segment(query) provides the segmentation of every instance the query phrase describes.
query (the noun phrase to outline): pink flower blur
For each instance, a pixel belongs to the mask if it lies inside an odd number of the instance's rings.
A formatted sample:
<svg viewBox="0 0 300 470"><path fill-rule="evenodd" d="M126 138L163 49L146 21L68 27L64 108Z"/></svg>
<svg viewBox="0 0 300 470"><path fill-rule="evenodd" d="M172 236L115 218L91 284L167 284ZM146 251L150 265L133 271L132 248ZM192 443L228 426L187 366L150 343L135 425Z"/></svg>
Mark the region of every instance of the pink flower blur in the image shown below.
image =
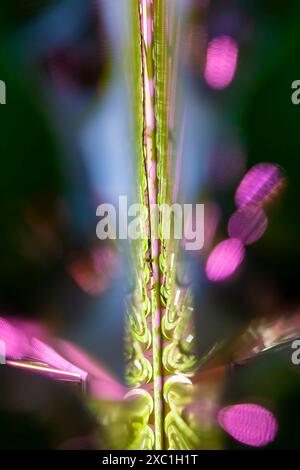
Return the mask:
<svg viewBox="0 0 300 470"><path fill-rule="evenodd" d="M274 439L276 435L278 427L276 419L270 411L260 405L252 404L238 404L221 409L218 415L218 421L221 427L231 436L237 441L250 446L261 447L271 443Z"/></svg>
<svg viewBox="0 0 300 470"><path fill-rule="evenodd" d="M234 77L236 70L238 54L238 47L234 39L229 36L224 35L213 38L208 45L204 75L207 83L211 88L218 89L223 89L230 85Z"/></svg>
<svg viewBox="0 0 300 470"><path fill-rule="evenodd" d="M240 240L235 238L231 238L223 241L218 244L211 252L206 264L206 274L208 279L212 281L220 281L225 279L231 276L235 272L242 262L245 256L245 252L243 244Z"/></svg>
<svg viewBox="0 0 300 470"><path fill-rule="evenodd" d="M13 319L9 320L0 316L0 340L5 344L6 363L18 367L17 361L25 361L25 363L20 363L19 367L30 368L34 370L34 366L29 365L33 361L42 364L43 368L37 366L36 371L47 373L46 366L49 366L55 369L76 375L83 380L87 378L87 373L80 369L57 353L52 347L45 342L32 335L32 333L40 332L42 336L45 334L39 325L35 325L31 322L27 322L17 319Z"/></svg>
<svg viewBox="0 0 300 470"><path fill-rule="evenodd" d="M249 245L260 239L266 231L268 224L268 220L264 212L261 208L249 205L241 208L234 212L230 218L228 224L228 235L232 238L237 238L241 240L244 244Z"/></svg>
<svg viewBox="0 0 300 470"><path fill-rule="evenodd" d="M249 204L256 205L261 205L270 200L271 197L276 193L283 182L283 176L280 168L276 165L268 163L261 163L252 167L246 174L237 188L235 195L235 200L237 207L242 207Z"/></svg>

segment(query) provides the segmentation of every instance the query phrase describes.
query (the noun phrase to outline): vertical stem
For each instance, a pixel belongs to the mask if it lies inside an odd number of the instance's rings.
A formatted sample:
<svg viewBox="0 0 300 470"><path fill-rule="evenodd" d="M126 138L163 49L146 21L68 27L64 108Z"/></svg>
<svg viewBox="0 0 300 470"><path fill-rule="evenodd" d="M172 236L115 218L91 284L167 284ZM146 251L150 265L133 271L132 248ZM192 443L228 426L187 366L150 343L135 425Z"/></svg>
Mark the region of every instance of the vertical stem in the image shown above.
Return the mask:
<svg viewBox="0 0 300 470"><path fill-rule="evenodd" d="M151 304L152 334L153 369L154 409L155 447L156 450L163 449L163 388L162 365L162 345L161 322L162 311L160 300L160 270L159 266L160 242L157 236L156 218L151 216L153 206L158 204L158 187L156 141L155 103L154 82L154 42L153 38L154 16L154 0L140 0L139 5L141 44L143 95L143 154L147 184L148 225L149 253L150 280L148 288L148 294Z"/></svg>

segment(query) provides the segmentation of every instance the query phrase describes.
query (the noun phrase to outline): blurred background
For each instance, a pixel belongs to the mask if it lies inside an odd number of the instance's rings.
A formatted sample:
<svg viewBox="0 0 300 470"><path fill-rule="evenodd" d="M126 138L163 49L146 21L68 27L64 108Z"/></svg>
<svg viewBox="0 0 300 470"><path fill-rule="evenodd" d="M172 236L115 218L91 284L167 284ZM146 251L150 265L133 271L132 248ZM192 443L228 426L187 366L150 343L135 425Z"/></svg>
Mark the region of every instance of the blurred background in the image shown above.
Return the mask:
<svg viewBox="0 0 300 470"><path fill-rule="evenodd" d="M300 367L291 362L291 340L300 337L300 294L298 273L300 261L298 202L300 198L300 107L291 103L292 82L300 78L300 3L296 0L182 0L180 10L184 25L180 58L184 127L182 191L186 199L205 203L206 233L204 249L192 258L198 352L204 372L226 368L217 407L221 409L229 404L255 402L272 410L279 424L276 440L267 448L298 448L300 444L299 419ZM123 356L124 300L130 290L127 246L96 239L96 207L102 202L115 203L120 194L133 195L135 190L133 153L134 149L130 120L132 109L124 65L126 58L124 47L130 31L127 0L2 0L0 19L0 79L6 83L7 104L0 107L0 208L2 221L0 235L0 295L1 315L7 319L29 322L46 330L46 336L70 342L90 356L119 383L123 382ZM64 382L5 365L0 370L0 449L41 448L99 448L99 428L94 416L86 406L82 389L78 383ZM228 222L236 210L237 187L253 166L262 162L273 164L278 173L264 209L268 220L259 220L257 230L265 233L243 251L243 258L221 282L208 268L209 257L220 242L231 236ZM246 448L224 432L221 436L222 446L228 448Z"/></svg>

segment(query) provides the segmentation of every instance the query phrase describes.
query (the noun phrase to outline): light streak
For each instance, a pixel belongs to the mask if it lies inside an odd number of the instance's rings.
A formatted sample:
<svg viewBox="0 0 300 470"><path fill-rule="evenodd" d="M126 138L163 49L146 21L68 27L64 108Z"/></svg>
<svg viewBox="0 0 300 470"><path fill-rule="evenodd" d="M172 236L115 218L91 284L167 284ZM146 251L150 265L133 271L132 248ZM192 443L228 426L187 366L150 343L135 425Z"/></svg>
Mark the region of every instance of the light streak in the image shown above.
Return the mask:
<svg viewBox="0 0 300 470"><path fill-rule="evenodd" d="M7 365L18 368L30 370L34 372L42 373L47 374L56 375L56 376L80 382L82 381L82 377L78 374L66 371L64 371L56 369L49 367L46 365L39 365L31 363L21 361L17 361L7 360L6 363Z"/></svg>

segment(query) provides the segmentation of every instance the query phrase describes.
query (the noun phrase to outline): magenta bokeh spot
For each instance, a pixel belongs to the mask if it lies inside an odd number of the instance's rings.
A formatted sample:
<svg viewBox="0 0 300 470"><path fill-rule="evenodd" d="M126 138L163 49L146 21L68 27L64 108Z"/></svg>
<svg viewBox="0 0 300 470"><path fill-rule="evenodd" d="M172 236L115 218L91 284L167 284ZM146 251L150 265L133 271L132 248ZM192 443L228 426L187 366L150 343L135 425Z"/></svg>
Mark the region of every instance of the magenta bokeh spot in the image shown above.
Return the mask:
<svg viewBox="0 0 300 470"><path fill-rule="evenodd" d="M264 212L261 208L257 207L250 206L246 206L237 210L230 218L228 224L228 235L232 238L236 238L240 239L243 243L247 245L251 244L260 239L266 230L268 224L268 220Z"/></svg>
<svg viewBox="0 0 300 470"><path fill-rule="evenodd" d="M235 195L235 199L237 207L241 207L249 204L256 205L261 205L271 198L283 183L283 177L282 172L278 166L270 163L260 163L251 168L246 174L237 188Z"/></svg>
<svg viewBox="0 0 300 470"><path fill-rule="evenodd" d="M267 445L274 440L278 428L276 419L270 411L259 405L253 404L237 404L235 405L226 407L219 412L218 417L218 421L220 425L228 434L241 443L251 446L259 447Z"/></svg>
<svg viewBox="0 0 300 470"><path fill-rule="evenodd" d="M206 264L206 274L209 280L214 281L218 281L226 279L234 273L242 262L244 258L245 254L243 243L239 239L235 238L231 238L221 242L214 248L210 254Z"/></svg>
<svg viewBox="0 0 300 470"><path fill-rule="evenodd" d="M231 82L235 74L238 55L238 47L234 39L230 36L222 35L214 38L208 43L206 62L204 74L206 82L211 88L222 89L228 86Z"/></svg>

